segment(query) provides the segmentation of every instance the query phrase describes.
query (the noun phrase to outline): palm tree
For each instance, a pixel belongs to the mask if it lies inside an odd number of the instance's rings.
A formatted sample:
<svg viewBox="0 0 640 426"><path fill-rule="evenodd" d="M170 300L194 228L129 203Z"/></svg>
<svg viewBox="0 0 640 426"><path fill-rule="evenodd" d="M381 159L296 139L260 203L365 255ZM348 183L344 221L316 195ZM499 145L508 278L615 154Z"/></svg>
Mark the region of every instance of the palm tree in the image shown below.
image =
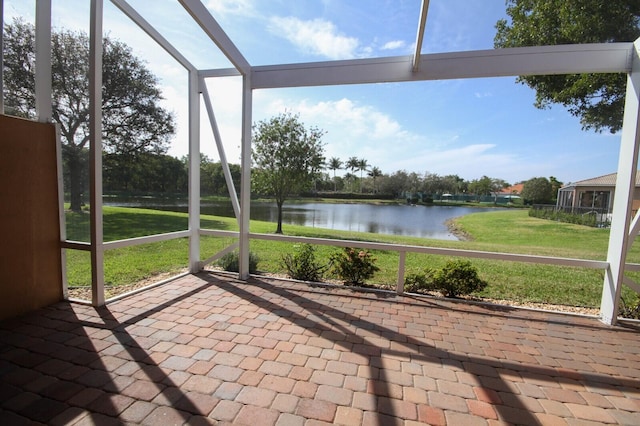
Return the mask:
<svg viewBox="0 0 640 426"><path fill-rule="evenodd" d="M349 182L349 191L352 192L353 192L353 182L357 177L357 176L352 174L352 173L347 172L344 176L344 180L347 182Z"/></svg>
<svg viewBox="0 0 640 426"><path fill-rule="evenodd" d="M317 180L321 175L321 171L326 169L327 165L326 162L326 158L323 156L316 156L311 159L311 172L313 180L313 188L315 192L317 189Z"/></svg>
<svg viewBox="0 0 640 426"><path fill-rule="evenodd" d="M337 186L336 177L336 170L337 170L342 168L343 162L337 157L331 157L328 164L328 168L333 171L334 188L334 192L337 192L337 189L336 184Z"/></svg>
<svg viewBox="0 0 640 426"><path fill-rule="evenodd" d="M359 162L358 158L354 156L355 157L350 157L346 163L345 168L351 171L349 175L350 179L357 179L357 176L353 174L359 167ZM347 177L347 175L345 175L345 180ZM350 189L353 191L353 188Z"/></svg>
<svg viewBox="0 0 640 426"><path fill-rule="evenodd" d="M352 174L355 170L358 170L359 165L359 161L357 157L350 157L347 161L345 165L345 168L351 170Z"/></svg>
<svg viewBox="0 0 640 426"><path fill-rule="evenodd" d="M360 191L362 194L362 175L363 171L366 171L369 165L366 159L362 158L362 159L357 160L357 168L360 172Z"/></svg>
<svg viewBox="0 0 640 426"><path fill-rule="evenodd" d="M376 178L380 177L382 176L382 172L378 167L374 167L368 172L368 176L372 178L373 180L374 193L377 193L376 182Z"/></svg>

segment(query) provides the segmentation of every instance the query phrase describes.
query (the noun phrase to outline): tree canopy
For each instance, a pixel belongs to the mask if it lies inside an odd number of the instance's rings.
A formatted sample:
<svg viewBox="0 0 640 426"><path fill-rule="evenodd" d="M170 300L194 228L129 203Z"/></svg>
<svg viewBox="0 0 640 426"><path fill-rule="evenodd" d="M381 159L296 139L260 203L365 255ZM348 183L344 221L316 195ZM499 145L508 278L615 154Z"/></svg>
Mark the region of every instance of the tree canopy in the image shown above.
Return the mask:
<svg viewBox="0 0 640 426"><path fill-rule="evenodd" d="M540 204L544 203L548 203L553 199L552 184L546 177L537 177L528 180L524 183L521 195L526 203Z"/></svg>
<svg viewBox="0 0 640 426"><path fill-rule="evenodd" d="M496 178L491 178L485 175L478 179L473 180L468 184L468 188L470 192L476 194L478 197L484 195L489 195L493 194L494 198L494 202L497 202L497 194L503 189L510 185L502 179Z"/></svg>
<svg viewBox="0 0 640 426"><path fill-rule="evenodd" d="M106 153L125 155L133 161L138 161L137 156L145 153L164 154L167 150L170 138L174 133L174 119L172 113L159 106L162 96L157 79L147 68L144 62L135 56L130 47L121 42L105 37L103 41L103 86L102 91L103 123L103 148ZM53 120L60 125L66 180L70 186L71 210L80 210L87 164L86 155L89 139L89 38L85 32L64 30L52 31L52 94ZM5 110L7 114L30 118L35 117L35 27L18 19L4 27L4 83Z"/></svg>
<svg viewBox="0 0 640 426"><path fill-rule="evenodd" d="M252 184L256 192L274 197L278 208L278 219L276 233L282 233L282 207L284 203L291 195L298 194L311 187L313 181L322 169L324 162L324 149L321 139L324 132L314 127L307 129L299 120L298 116L287 112L259 122L253 125L253 140L252 159L255 167L252 173Z"/></svg>
<svg viewBox="0 0 640 426"><path fill-rule="evenodd" d="M507 0L507 14L511 20L501 19L496 24L497 33L494 42L496 48L583 43L631 42L640 37L640 2L636 0ZM593 129L599 133L606 129L613 133L621 130L627 77L623 74L573 74L569 75L521 76L518 81L536 90L535 107L544 108L556 103L565 106L571 114L579 118L584 130Z"/></svg>

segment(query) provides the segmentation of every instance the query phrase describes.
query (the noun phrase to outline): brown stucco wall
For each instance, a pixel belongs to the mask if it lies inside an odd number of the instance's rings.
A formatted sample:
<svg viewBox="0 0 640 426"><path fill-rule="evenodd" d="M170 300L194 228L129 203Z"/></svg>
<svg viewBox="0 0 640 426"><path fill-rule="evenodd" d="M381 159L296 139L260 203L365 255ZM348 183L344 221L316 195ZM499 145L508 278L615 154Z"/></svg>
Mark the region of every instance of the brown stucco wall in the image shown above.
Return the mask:
<svg viewBox="0 0 640 426"><path fill-rule="evenodd" d="M0 114L0 319L10 318L62 300L62 279L58 201L55 127L51 124L39 123L7 116Z"/></svg>

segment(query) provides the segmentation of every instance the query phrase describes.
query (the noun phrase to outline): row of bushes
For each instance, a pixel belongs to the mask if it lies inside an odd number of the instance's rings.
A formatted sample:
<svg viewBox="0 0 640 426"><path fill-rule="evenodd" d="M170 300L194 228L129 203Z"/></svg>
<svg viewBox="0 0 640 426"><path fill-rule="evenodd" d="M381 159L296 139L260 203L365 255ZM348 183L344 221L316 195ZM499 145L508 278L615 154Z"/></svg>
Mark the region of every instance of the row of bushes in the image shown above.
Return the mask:
<svg viewBox="0 0 640 426"><path fill-rule="evenodd" d="M582 214L560 211L561 210L538 208L531 208L529 211L529 216L544 219L552 220L566 223L570 223L593 227L608 225L598 223L598 218L596 213L586 213Z"/></svg>
<svg viewBox="0 0 640 426"><path fill-rule="evenodd" d="M328 263L323 263L316 258L316 248L309 243L296 246L295 252L283 255L281 260L283 268L292 279L315 282L320 282L327 275L340 279L343 283L348 285L363 286L366 280L371 279L379 269L375 264L376 259L369 251L347 247L330 255ZM488 284L479 278L477 270L469 261L457 260L451 260L440 270L428 268L422 273L408 275L405 280L405 291L412 292L439 292L446 297L455 297L483 290ZM237 272L239 268L237 251L223 256L217 264L225 270ZM250 252L249 263L249 273L256 273L258 258Z"/></svg>
<svg viewBox="0 0 640 426"><path fill-rule="evenodd" d="M282 255L282 265L289 277L297 280L319 282L327 275L339 278L344 284L362 286L366 280L372 278L379 269L375 264L376 259L369 251L350 248L346 248L331 255L328 263L321 263L316 258L316 248L310 244L297 245L294 253ZM446 297L456 297L470 294L484 290L488 283L479 277L477 269L467 260L450 260L440 269L427 268L422 272L407 275L404 282L404 291L412 293L422 293L439 292ZM622 302L618 313L621 317L640 319L640 295L634 300L628 303ZM224 256L218 261L218 265L227 271L239 272L238 252L233 252ZM257 271L258 258L254 253L250 253L249 260L249 271L254 275Z"/></svg>

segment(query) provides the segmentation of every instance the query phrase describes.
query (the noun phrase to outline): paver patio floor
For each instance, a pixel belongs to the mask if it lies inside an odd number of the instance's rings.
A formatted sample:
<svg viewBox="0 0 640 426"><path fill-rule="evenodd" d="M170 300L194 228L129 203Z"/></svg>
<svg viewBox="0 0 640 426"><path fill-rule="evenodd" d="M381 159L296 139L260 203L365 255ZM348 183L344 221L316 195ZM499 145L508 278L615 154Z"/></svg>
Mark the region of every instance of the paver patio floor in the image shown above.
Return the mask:
<svg viewBox="0 0 640 426"><path fill-rule="evenodd" d="M220 275L204 273L186 276L98 308L72 303L60 303L26 316L0 323L0 425L39 424L142 424L157 425L184 424L311 425L331 424L364 425L448 424L452 425L503 424L554 425L623 424L640 425L640 332L632 327L608 327L592 318L374 292L368 292L254 277L247 283Z"/></svg>

